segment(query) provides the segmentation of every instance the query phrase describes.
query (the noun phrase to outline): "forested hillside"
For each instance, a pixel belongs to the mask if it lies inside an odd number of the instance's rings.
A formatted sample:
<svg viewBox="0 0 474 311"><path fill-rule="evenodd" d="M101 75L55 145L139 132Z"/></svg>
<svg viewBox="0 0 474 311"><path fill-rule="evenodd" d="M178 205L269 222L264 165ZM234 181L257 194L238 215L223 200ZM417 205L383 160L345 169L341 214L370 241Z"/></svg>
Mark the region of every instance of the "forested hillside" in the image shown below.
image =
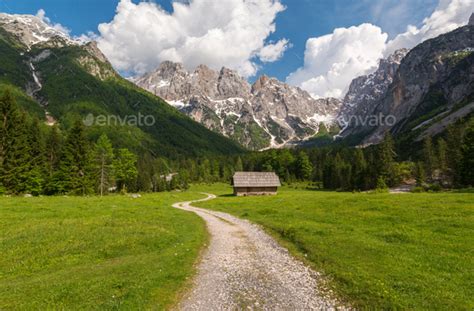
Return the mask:
<svg viewBox="0 0 474 311"><path fill-rule="evenodd" d="M210 154L230 154L241 151L241 147L222 136L208 130L180 113L157 97L140 89L118 75L99 51L92 43L83 46L64 44L59 37L44 43L36 44L29 50L8 33L0 28L0 91L8 88L21 106L30 114L44 120L45 110L51 119L63 129L69 129L76 120L85 118L91 114L95 117L111 115L116 118L99 125L93 122L88 130L88 137L95 141L103 132L109 136L116 147L125 147L141 154L145 152L172 157L178 154L192 156ZM148 124L128 122L141 116L150 116Z"/></svg>

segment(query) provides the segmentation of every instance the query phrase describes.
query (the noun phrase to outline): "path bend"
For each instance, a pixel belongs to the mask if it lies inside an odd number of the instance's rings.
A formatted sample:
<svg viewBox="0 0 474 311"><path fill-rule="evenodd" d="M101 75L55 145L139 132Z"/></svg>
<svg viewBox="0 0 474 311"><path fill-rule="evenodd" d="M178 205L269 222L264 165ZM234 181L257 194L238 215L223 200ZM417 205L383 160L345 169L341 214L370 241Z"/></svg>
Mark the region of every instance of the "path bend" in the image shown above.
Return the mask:
<svg viewBox="0 0 474 311"><path fill-rule="evenodd" d="M193 282L193 287L180 303L179 310L239 310L243 309L260 310L327 310L334 309L337 303L318 289L318 282L321 282L321 275L310 269L292 256L272 238L256 225L228 214L194 207L190 204L217 198L212 194L206 194L207 198L194 201L174 203L173 207L193 212L205 220L210 237L208 248L206 249L198 266L198 273Z"/></svg>

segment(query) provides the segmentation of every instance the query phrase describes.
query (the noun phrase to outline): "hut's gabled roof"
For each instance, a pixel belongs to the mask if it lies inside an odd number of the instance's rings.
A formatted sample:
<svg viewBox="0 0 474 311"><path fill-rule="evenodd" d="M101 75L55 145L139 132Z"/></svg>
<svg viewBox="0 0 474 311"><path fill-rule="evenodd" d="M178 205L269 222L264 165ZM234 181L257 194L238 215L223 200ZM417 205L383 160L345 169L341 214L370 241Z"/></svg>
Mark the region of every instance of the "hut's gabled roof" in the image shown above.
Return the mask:
<svg viewBox="0 0 474 311"><path fill-rule="evenodd" d="M279 178L274 172L236 172L233 177L233 183L234 187L277 187L281 186Z"/></svg>

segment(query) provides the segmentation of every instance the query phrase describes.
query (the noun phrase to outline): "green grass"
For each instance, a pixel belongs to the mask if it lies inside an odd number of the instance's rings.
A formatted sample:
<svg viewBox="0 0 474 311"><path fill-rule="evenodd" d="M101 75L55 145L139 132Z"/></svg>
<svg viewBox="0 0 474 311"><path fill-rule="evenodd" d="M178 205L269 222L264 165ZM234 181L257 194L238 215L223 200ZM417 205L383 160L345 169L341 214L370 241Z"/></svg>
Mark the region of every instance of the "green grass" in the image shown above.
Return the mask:
<svg viewBox="0 0 474 311"><path fill-rule="evenodd" d="M188 192L147 195L137 199L121 196L84 198L80 197L0 198L0 310L13 309L139 309L161 309L172 306L188 283L186 279L193 275L193 265L207 238L204 222L196 215L171 208L171 203L184 200L202 198L200 194Z"/></svg>
<svg viewBox="0 0 474 311"><path fill-rule="evenodd" d="M213 192L220 195L216 200L198 203L202 207L223 211L248 219L263 226L294 253L307 261L316 269L323 272L339 295L356 307L382 309L441 309L472 310L474 306L474 194L467 193L461 194L450 193L430 194L381 194L321 192L283 188L276 197L233 197L229 186L201 186L195 190Z"/></svg>

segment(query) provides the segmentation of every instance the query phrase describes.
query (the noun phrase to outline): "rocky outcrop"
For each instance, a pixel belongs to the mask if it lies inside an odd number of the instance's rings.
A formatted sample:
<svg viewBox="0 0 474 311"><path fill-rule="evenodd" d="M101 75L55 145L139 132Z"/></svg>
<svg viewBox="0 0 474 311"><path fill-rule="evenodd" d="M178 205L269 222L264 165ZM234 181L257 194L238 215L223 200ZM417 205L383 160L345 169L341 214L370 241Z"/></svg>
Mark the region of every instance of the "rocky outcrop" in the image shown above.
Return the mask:
<svg viewBox="0 0 474 311"><path fill-rule="evenodd" d="M115 71L110 63L97 46L96 41L92 41L83 45L83 50L87 53L83 53L79 56L77 58L78 63L88 72L100 80L105 80L117 76Z"/></svg>
<svg viewBox="0 0 474 311"><path fill-rule="evenodd" d="M471 105L474 99L474 26L468 25L426 41L415 47L399 62L398 69L396 63L388 67L396 71L382 70L388 78L365 90L363 86L369 79L362 77L354 81L344 103L343 113L346 117L355 116L363 116L365 120L372 117L375 122L362 124L360 120L348 125L340 136L351 137L355 143L366 145L379 143L388 130L395 135L404 135L410 132L416 141L427 135L434 135L451 123L472 112Z"/></svg>
<svg viewBox="0 0 474 311"><path fill-rule="evenodd" d="M273 78L262 76L252 86L235 71L223 67L220 71L215 71L203 65L198 66L193 72L187 72L181 64L166 61L162 63L156 70L139 78L134 81L137 85L165 99L169 103L210 129L221 133L252 149L261 149L269 147L279 147L295 141L303 140L316 134L321 123L333 123L340 106L340 101L335 99L314 99L305 91L288 85Z"/></svg>

